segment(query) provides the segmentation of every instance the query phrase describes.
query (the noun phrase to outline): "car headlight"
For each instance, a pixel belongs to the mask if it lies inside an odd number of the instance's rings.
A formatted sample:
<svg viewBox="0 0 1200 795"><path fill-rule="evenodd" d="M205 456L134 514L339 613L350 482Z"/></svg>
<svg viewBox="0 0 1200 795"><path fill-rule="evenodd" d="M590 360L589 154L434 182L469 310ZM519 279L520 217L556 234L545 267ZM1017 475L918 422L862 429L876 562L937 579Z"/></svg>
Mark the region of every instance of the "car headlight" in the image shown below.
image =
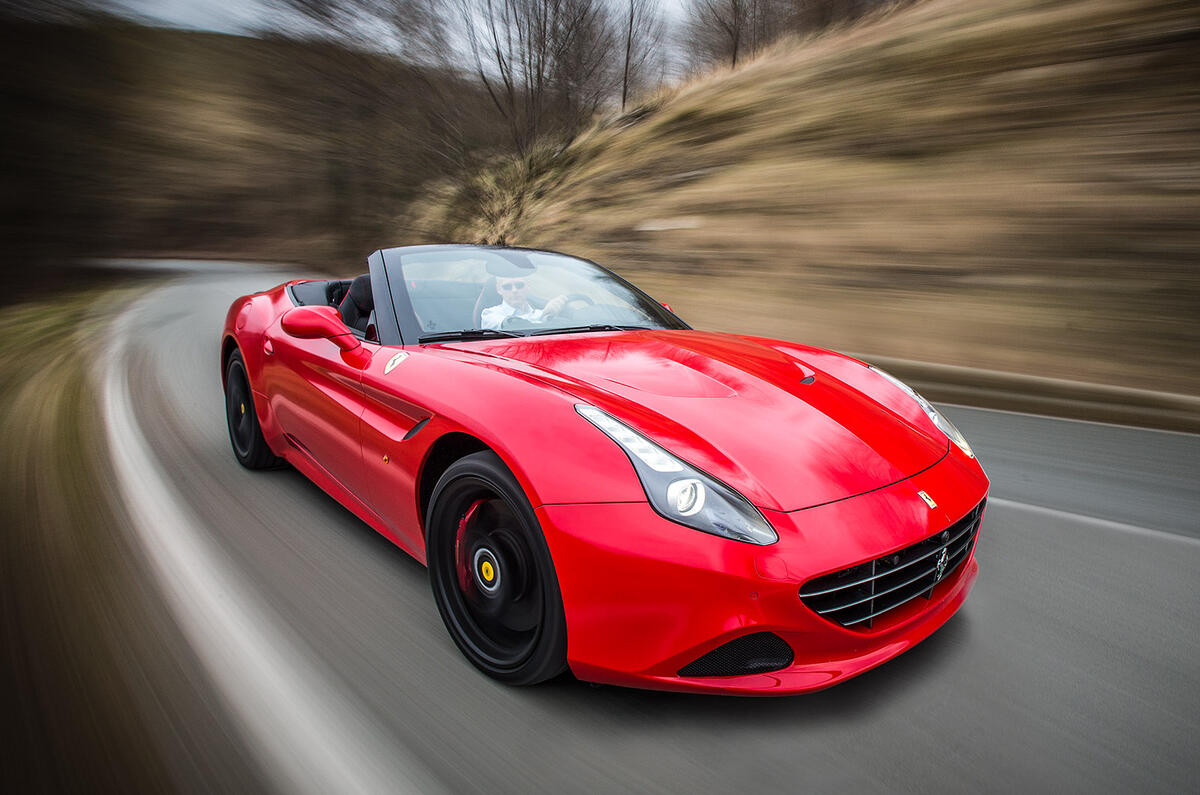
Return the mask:
<svg viewBox="0 0 1200 795"><path fill-rule="evenodd" d="M969 457L974 458L974 454L970 445L960 431L929 402L909 386L885 371L869 364L867 368L878 374L910 395L920 406L934 424Z"/></svg>
<svg viewBox="0 0 1200 795"><path fill-rule="evenodd" d="M763 516L747 499L731 488L688 464L605 412L592 406L581 404L575 406L578 413L598 428L623 449L630 458L651 505L659 514L672 521L703 532L746 543L765 545L775 543L779 537Z"/></svg>

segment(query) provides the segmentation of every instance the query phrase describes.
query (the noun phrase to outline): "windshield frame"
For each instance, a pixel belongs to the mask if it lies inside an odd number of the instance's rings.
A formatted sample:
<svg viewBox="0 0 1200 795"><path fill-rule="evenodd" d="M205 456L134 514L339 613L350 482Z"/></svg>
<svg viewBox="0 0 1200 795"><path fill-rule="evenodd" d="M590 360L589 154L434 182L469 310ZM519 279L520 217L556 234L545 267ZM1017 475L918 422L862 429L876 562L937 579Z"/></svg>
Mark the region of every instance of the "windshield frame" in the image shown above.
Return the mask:
<svg viewBox="0 0 1200 795"><path fill-rule="evenodd" d="M402 257L411 254L434 254L477 251L510 252L552 255L563 257L592 266L609 278L635 295L644 299L646 303L657 315L654 319L665 329L690 330L692 327L647 293L609 269L585 258L550 250L518 247L453 244L412 246L383 249L378 252L396 318L402 345L439 344L434 342L420 343L420 337L431 333L422 329L410 297L402 266ZM518 330L519 337L527 336ZM547 328L545 335L552 334Z"/></svg>

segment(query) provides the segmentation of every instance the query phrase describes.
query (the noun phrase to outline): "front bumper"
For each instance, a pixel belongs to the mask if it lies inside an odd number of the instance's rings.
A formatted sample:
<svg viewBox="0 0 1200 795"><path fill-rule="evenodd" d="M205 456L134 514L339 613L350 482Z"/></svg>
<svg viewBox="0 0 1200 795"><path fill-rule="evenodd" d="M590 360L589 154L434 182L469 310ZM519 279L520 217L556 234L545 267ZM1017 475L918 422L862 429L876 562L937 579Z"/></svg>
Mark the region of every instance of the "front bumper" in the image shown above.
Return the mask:
<svg viewBox="0 0 1200 795"><path fill-rule="evenodd" d="M781 537L776 544L760 547L707 535L663 519L646 503L609 503L578 505L544 505L536 509L556 566L567 619L569 664L575 676L588 681L665 690L776 695L820 690L871 669L917 644L949 619L965 599L979 571L972 551L961 565L935 586L929 599L917 598L876 619L872 627L845 628L810 611L797 596L801 586L810 579L877 558L940 532L972 510L985 496L989 484L978 463L953 450L937 465L897 484L852 498L795 512L762 511ZM794 650L792 665L770 673L707 677L682 677L678 672L694 660L736 638L765 630L777 634ZM917 492L924 491L938 503L931 509Z"/></svg>

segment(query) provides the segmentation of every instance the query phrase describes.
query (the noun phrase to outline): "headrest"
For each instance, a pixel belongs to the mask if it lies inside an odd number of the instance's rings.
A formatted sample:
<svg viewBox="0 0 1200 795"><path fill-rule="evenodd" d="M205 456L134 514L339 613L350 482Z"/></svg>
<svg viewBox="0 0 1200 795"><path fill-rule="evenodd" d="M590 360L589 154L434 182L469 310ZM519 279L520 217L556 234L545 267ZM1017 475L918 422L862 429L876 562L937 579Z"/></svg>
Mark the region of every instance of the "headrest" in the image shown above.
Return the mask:
<svg viewBox="0 0 1200 795"><path fill-rule="evenodd" d="M370 312L373 308L373 299L370 276L368 273L357 277L352 282L348 291L347 296L364 315Z"/></svg>

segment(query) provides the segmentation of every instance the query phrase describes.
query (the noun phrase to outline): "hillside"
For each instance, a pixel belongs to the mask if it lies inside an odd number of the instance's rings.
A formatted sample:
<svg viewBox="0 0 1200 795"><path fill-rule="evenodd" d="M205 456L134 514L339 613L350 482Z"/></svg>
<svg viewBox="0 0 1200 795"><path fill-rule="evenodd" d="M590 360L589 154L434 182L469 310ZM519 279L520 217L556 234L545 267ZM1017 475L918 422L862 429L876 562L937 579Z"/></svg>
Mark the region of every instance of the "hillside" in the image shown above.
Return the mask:
<svg viewBox="0 0 1200 795"><path fill-rule="evenodd" d="M1160 0L930 0L904 11L814 39L784 43L740 70L714 73L623 117L607 119L563 152L542 152L528 163L502 163L464 183L444 183L433 198L412 207L402 223L408 236L427 239L484 240L553 248L594 258L634 278L698 327L774 335L848 351L1200 395L1200 108L1200 6Z"/></svg>
<svg viewBox="0 0 1200 795"><path fill-rule="evenodd" d="M423 182L455 172L476 148L491 147L505 132L476 85L452 74L415 67L376 53L349 50L320 42L158 29L104 19L76 27L0 21L0 104L5 120L5 145L0 154L0 302L74 258L142 254L258 258L357 268L369 252L386 241L390 223Z"/></svg>

